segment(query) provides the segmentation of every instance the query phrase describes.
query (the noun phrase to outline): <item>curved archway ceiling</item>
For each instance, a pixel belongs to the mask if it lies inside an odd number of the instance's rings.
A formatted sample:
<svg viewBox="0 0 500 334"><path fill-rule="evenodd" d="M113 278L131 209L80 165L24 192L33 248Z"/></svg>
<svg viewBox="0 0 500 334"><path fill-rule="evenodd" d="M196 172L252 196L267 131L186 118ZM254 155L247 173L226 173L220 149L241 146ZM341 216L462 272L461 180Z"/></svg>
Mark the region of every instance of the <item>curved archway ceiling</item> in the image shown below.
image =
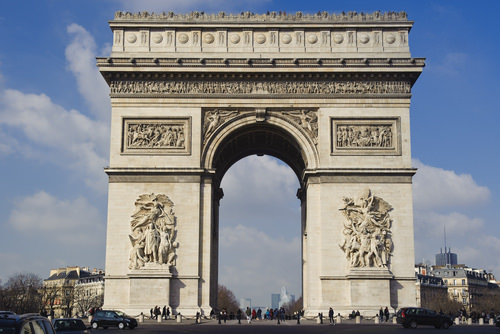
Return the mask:
<svg viewBox="0 0 500 334"><path fill-rule="evenodd" d="M238 130L230 135L222 142L217 150L212 167L216 169L216 173L220 181L229 168L235 163L244 157L255 154L260 155L269 155L281 160L290 166L301 183L302 174L307 164L305 157L297 142L291 136L284 131L274 126L260 124L258 125L248 126Z"/></svg>

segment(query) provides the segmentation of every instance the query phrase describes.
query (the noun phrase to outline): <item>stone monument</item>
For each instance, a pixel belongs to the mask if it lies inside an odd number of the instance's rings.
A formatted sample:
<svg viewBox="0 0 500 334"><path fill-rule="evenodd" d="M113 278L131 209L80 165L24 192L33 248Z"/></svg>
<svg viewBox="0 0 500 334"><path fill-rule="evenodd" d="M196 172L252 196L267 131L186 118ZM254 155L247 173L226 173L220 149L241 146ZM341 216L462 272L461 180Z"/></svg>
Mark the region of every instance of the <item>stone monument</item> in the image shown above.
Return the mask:
<svg viewBox="0 0 500 334"><path fill-rule="evenodd" d="M409 33L413 24L404 12L289 14L271 12L263 15L244 12L240 14L172 13L117 13L110 26L114 37L110 57L97 58L97 64L110 89L112 107L110 165L105 170L109 177L108 223L107 227L105 308L119 309L134 315L158 305L167 305L175 312L185 315L208 314L216 305L218 276L219 202L224 194L220 185L226 171L238 160L253 154L275 156L291 166L300 183L302 250L302 293L306 315L316 315L333 307L336 312L347 314L354 309L373 316L382 305L392 308L415 305L412 178L416 171L411 165L409 108L412 88L424 66L424 59L411 57L409 46Z"/></svg>

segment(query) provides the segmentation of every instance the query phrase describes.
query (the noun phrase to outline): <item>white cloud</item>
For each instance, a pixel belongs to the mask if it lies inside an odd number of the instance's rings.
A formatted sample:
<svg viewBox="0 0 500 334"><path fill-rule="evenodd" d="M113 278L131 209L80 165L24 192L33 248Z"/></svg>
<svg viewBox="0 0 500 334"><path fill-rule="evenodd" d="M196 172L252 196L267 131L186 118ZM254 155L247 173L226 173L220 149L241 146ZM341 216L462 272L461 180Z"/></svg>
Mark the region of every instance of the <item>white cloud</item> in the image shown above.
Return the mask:
<svg viewBox="0 0 500 334"><path fill-rule="evenodd" d="M298 298L301 294L301 244L299 238L271 238L266 232L250 227L238 225L233 227L224 228L220 229L220 271L219 275L221 284L225 285L234 292L238 298L252 297L252 305L270 306L271 300L271 293L279 293L282 286L286 286L288 290Z"/></svg>
<svg viewBox="0 0 500 334"><path fill-rule="evenodd" d="M106 164L105 152L107 151L104 146L109 140L109 128L103 123L94 121L75 110L67 110L56 104L46 95L26 94L16 90L7 90L0 93L0 124L15 129L20 129L25 137L30 141L29 146L21 144L26 150L22 153L26 156L31 156L36 151L37 157L58 164L64 167L69 166L87 176L86 180L87 184L103 191L105 183L105 176L102 169ZM43 151L31 150L35 147L39 148Z"/></svg>
<svg viewBox="0 0 500 334"><path fill-rule="evenodd" d="M425 209L430 209L454 207L474 206L488 201L490 197L490 192L488 188L476 184L471 175L467 174L457 174L453 171L443 169L426 165L417 160L413 160L413 165L418 168L417 173L414 178L413 190L414 204L416 208Z"/></svg>
<svg viewBox="0 0 500 334"><path fill-rule="evenodd" d="M456 52L452 52L445 55L441 62L434 63L430 62L429 70L438 72L438 74L455 77L459 77L463 71L463 68L466 67L468 60L468 56L466 53Z"/></svg>
<svg viewBox="0 0 500 334"><path fill-rule="evenodd" d="M66 49L66 58L68 62L68 67L75 76L80 94L83 96L89 105L91 113L107 123L109 121L111 112L110 111L111 107L109 95L109 88L105 81L99 73L95 63L95 57L97 53L97 48L93 37L82 27L76 24L72 24L67 27L67 32L71 35L73 39Z"/></svg>
<svg viewBox="0 0 500 334"><path fill-rule="evenodd" d="M496 274L500 273L500 259L495 254L500 254L500 239L496 230L492 231L483 217L480 207L490 200L490 190L486 187L477 185L472 176L467 174L457 174L453 171L447 170L426 165L415 159L412 164L419 169L414 179L413 193L414 199L415 256L418 263L423 259L435 265L434 256L445 246L444 229L446 229L447 246L452 248L452 252L458 254L458 262L470 267L481 268L492 271Z"/></svg>
<svg viewBox="0 0 500 334"><path fill-rule="evenodd" d="M77 247L82 246L95 247L104 241L105 227L105 220L97 209L88 203L86 199L80 197L73 200L60 200L45 192L41 191L31 196L20 199L14 202L12 210L8 221L12 228L25 235L35 235L50 241L60 243L64 245Z"/></svg>

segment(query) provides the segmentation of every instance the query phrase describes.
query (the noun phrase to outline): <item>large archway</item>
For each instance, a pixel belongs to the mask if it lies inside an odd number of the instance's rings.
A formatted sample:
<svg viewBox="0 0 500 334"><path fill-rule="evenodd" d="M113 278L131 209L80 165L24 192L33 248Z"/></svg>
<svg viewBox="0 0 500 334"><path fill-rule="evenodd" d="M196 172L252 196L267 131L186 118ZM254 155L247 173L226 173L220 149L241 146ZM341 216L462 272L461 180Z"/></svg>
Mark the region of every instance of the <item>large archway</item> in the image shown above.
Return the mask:
<svg viewBox="0 0 500 334"><path fill-rule="evenodd" d="M412 25L404 13L294 15L272 13L265 15L246 13L239 15L192 13L187 15L118 13L110 23L113 33L112 56L98 59L98 65L111 90L112 112L109 187L105 307L121 309L133 314L148 311L153 305L169 305L173 311L188 315L207 313L216 306L218 262L220 183L228 168L241 158L253 154L273 155L292 167L300 183L302 256L303 296L305 313L312 316L331 307L343 314L355 309L373 315L382 305L394 308L416 304L413 262L413 226L411 184L415 171L411 166L409 112L411 89L422 70L424 60L410 55L407 37Z"/></svg>

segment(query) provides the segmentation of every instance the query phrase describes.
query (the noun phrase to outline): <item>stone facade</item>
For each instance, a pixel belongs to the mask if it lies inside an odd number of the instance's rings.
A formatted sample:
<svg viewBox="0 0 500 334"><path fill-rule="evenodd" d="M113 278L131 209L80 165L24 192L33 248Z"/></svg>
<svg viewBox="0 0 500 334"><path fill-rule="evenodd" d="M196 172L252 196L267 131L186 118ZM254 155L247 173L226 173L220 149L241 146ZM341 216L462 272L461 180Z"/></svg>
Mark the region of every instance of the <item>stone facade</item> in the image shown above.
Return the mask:
<svg viewBox="0 0 500 334"><path fill-rule="evenodd" d="M96 59L100 70L110 87L112 110L109 185L105 307L121 309L133 315L146 311L155 305L169 305L174 311L193 316L198 310L207 315L216 304L218 269L218 208L222 193L220 182L230 165L250 154L267 154L281 159L293 169L300 182L303 264L303 297L306 314L313 315L333 307L336 312L348 313L355 308L366 314L375 314L382 305L394 308L416 305L415 292L412 196L412 178L409 113L411 89L424 67L424 59L411 57L408 36L412 25L405 13L339 14L320 13L316 15L273 13L258 15L244 12L240 15L192 13L184 15L118 12L110 23L114 35L111 56Z"/></svg>

